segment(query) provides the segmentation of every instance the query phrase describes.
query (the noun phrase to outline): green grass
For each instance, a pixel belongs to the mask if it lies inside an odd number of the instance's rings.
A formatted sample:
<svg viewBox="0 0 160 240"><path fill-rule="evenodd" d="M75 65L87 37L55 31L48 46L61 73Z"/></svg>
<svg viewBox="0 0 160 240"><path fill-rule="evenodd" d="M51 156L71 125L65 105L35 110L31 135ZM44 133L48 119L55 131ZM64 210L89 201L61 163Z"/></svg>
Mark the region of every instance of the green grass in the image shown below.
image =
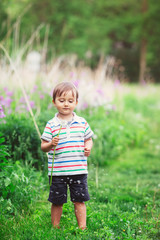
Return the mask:
<svg viewBox="0 0 160 240"><path fill-rule="evenodd" d="M61 219L61 229L55 229L51 226L50 215L50 203L46 200L48 196L48 192L47 185L45 191L41 195L41 200L37 202L32 211L29 215L25 215L18 218L7 221L5 226L1 229L2 233L3 239L27 240L32 239L37 240L42 239L46 240L57 239L127 239L154 239L156 240L160 238L160 233L159 229L160 223L160 178L159 155L155 152L150 152L150 149L138 149L130 150L128 149L117 161L113 162L110 166L102 168L96 168L95 166L89 165L89 176L88 178L91 200L86 203L87 209L87 225L88 229L84 232L78 229L77 223L75 218L73 206L70 200L64 205L62 218ZM96 171L98 171L98 180L97 182Z"/></svg>
<svg viewBox="0 0 160 240"><path fill-rule="evenodd" d="M89 170L88 183L91 200L86 203L87 209L87 225L88 229L84 231L79 230L74 213L73 205L68 199L68 203L64 205L61 221L61 229L54 229L51 224L50 209L51 205L47 200L49 187L46 170L38 174L35 182L36 172L31 172L28 164L28 170L30 173L30 184L32 187L32 193L27 192L27 182L22 184L20 180L14 179L17 175L11 176L11 181L19 190L19 192L13 193L13 200L17 195L20 201L15 203L16 208L19 203L22 205L23 198L19 194L21 187L25 193L31 197L26 205L24 200L24 207L18 211L16 215L9 210L4 210L3 212L9 211L9 215L1 215L0 232L1 239L6 240L45 240L82 239L86 240L103 239L121 239L156 240L160 239L160 166L159 162L160 158L160 139L159 141L160 123L159 93L142 99L135 96L129 95L116 104L118 110L107 115L103 108L93 109L83 111L82 115L87 119L97 136L94 140L94 147L88 162L89 164ZM26 167L18 165L19 172L16 166L13 168L21 180L24 172L27 180L29 174L26 171ZM39 121L41 128L44 124L44 112L42 112ZM4 190L9 185L4 178ZM12 171L8 167L7 174L7 178ZM1 209L5 206L0 198ZM42 164L38 156L39 166L38 170ZM20 143L24 143L23 134ZM18 146L15 143L13 137L13 145ZM7 123L11 126L11 121ZM29 154L32 150L27 150ZM8 198L12 200L11 195ZM14 201L10 205L14 205Z"/></svg>

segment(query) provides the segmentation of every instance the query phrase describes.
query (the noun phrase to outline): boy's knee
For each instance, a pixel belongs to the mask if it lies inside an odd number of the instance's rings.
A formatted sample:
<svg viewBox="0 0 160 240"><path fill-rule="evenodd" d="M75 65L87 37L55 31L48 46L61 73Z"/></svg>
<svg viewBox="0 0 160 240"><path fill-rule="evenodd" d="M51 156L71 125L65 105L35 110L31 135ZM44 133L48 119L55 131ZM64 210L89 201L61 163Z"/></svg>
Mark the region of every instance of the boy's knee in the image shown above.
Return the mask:
<svg viewBox="0 0 160 240"><path fill-rule="evenodd" d="M63 204L56 204L52 203L52 207L55 208L63 208Z"/></svg>
<svg viewBox="0 0 160 240"><path fill-rule="evenodd" d="M74 206L84 206L85 204L85 202L73 202Z"/></svg>

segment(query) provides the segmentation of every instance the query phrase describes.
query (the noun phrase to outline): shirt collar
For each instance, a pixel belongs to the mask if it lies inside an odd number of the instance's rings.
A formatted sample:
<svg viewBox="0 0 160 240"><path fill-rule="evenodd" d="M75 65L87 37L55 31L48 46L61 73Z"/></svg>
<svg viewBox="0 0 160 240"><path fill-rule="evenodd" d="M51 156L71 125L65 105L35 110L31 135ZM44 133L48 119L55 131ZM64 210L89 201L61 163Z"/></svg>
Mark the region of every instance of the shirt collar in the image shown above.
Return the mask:
<svg viewBox="0 0 160 240"><path fill-rule="evenodd" d="M58 117L57 118L58 113L56 113L54 119L53 117L52 121L54 125L54 126L58 126L61 125L61 122ZM73 114L73 118L71 123L76 122L80 123L81 121L79 115L78 117L74 111Z"/></svg>

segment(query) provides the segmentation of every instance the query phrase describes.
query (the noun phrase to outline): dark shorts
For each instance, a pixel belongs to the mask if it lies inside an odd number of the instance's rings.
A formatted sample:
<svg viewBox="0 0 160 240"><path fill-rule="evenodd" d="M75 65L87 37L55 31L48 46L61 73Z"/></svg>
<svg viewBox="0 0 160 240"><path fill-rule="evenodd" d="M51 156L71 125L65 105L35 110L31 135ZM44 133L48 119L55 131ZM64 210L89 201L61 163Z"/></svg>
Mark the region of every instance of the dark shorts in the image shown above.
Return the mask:
<svg viewBox="0 0 160 240"><path fill-rule="evenodd" d="M69 186L70 193L70 197L72 202L82 202L87 201L90 199L88 191L87 178L87 174L81 174L83 175L59 176L53 176L52 179L52 186L51 184L50 191L48 201L56 205L61 205L67 202L67 186ZM49 175L49 183L51 177Z"/></svg>

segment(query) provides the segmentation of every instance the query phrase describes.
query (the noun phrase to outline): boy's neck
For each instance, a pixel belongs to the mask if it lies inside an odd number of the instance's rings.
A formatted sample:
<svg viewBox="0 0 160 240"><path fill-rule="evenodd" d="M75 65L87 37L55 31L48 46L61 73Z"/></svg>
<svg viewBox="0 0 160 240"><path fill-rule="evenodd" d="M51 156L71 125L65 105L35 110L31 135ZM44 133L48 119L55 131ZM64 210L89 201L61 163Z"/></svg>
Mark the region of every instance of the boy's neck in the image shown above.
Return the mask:
<svg viewBox="0 0 160 240"><path fill-rule="evenodd" d="M66 115L68 116L58 113L57 117L61 120L70 121L72 121L73 117L73 113L70 115Z"/></svg>

